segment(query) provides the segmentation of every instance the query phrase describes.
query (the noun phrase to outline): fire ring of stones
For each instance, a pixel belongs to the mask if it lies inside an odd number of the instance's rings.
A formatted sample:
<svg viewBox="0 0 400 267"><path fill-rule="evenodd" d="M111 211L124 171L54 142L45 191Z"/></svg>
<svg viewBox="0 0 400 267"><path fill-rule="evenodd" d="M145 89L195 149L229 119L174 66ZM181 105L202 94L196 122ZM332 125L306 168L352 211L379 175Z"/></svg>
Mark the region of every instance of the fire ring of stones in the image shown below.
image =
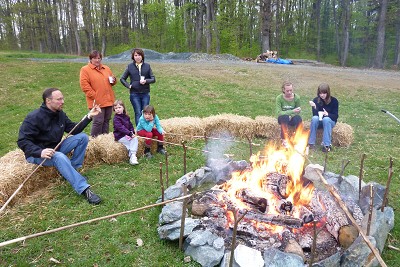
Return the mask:
<svg viewBox="0 0 400 267"><path fill-rule="evenodd" d="M176 183L165 190L163 200L170 200L183 196L183 184L192 192L197 191L184 214L189 214L185 217L184 232L185 241L183 245L184 253L203 266L229 266L233 233L233 211L238 211L238 217L242 217L237 227L233 266L304 266L312 262L314 266L380 266L366 243L321 181L315 169L323 170L319 165L308 165L302 177L302 187L307 188L311 183L314 188L311 199L308 204L295 209L291 202L287 201L285 189L290 180L284 175L272 173L263 178L261 187L275 197L275 202L264 198L250 188L236 191L236 197L242 200L242 204L233 203L226 190L225 185L231 178L233 173L241 173L251 170L252 166L245 161L234 161L227 159L209 160L206 166L184 175ZM358 224L368 236L371 243L382 253L388 234L394 226L394 211L390 206L381 211L385 187L376 183L362 184L360 193L358 177L351 175L344 177L327 171L323 176L340 196ZM158 233L160 238L166 240L178 240L180 236L183 202L175 201L165 205L159 217ZM211 184L211 189L201 189ZM371 185L374 193L371 201ZM314 235L316 235L316 242L313 247ZM315 252L311 253L314 246Z"/></svg>

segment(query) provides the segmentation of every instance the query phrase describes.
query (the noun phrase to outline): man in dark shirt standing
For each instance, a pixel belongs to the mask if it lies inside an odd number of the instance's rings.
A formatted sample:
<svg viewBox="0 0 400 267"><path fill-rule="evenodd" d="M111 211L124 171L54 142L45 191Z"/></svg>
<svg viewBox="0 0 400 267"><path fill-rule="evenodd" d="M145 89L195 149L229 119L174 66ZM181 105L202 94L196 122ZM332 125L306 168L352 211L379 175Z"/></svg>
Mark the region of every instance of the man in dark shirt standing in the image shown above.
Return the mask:
<svg viewBox="0 0 400 267"><path fill-rule="evenodd" d="M91 122L93 116L97 115L101 111L99 106L95 106L82 120L79 124L71 121L63 110L64 98L62 92L57 88L49 88L44 91L42 96L43 102L39 108L29 113L23 122L19 130L19 135L17 143L24 153L27 161L30 163L46 166L55 166L60 173L72 186L77 193L82 195L92 204L100 204L101 198L92 192L86 179L77 170L82 166L89 138L86 134L82 132L87 125ZM70 133L71 136L62 141L56 151L56 146L61 142L64 132ZM73 150L71 159L65 156Z"/></svg>

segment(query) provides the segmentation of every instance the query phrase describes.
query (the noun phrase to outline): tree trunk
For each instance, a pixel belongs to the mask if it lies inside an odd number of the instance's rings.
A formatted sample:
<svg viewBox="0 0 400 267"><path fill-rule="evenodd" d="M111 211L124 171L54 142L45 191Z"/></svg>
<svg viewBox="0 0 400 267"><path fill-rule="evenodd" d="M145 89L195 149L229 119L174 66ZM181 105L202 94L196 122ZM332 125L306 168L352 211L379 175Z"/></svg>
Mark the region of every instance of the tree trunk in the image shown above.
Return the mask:
<svg viewBox="0 0 400 267"><path fill-rule="evenodd" d="M76 22L77 16L76 17L77 13L76 7L75 0L70 0L70 7L71 25L71 29L73 32L75 36L76 48L76 53L77 55L81 55L81 45L80 38L78 30L77 21Z"/></svg>
<svg viewBox="0 0 400 267"><path fill-rule="evenodd" d="M200 52L202 49L202 45L203 29L204 31L203 24L204 10L205 8L203 0L198 0L197 3L195 22L195 34L196 38L195 43L195 50L196 52Z"/></svg>
<svg viewBox="0 0 400 267"><path fill-rule="evenodd" d="M383 58L384 54L385 40L385 29L386 17L388 0L380 0L379 21L378 20L377 35L377 47L374 65L374 67L382 69L384 65Z"/></svg>
<svg viewBox="0 0 400 267"><path fill-rule="evenodd" d="M211 53L212 43L212 13L211 15L212 10L213 10L211 6L213 3L213 1L211 0L207 0L206 9L206 51L207 53Z"/></svg>
<svg viewBox="0 0 400 267"><path fill-rule="evenodd" d="M396 35L396 41L394 59L394 65L398 67L399 67L400 61L400 8L398 8L396 14L396 21L395 25ZM400 0L397 1L398 5L396 6L400 6Z"/></svg>
<svg viewBox="0 0 400 267"><path fill-rule="evenodd" d="M321 40L321 0L316 0L315 5L316 26L317 28L316 27L317 32L316 33L317 37L316 44L316 53L317 61L320 61Z"/></svg>
<svg viewBox="0 0 400 267"><path fill-rule="evenodd" d="M347 59L349 51L349 47L350 29L350 1L348 0L342 0L343 12L343 21L342 42L342 46L343 44L342 52L341 65L342 67L346 66Z"/></svg>
<svg viewBox="0 0 400 267"><path fill-rule="evenodd" d="M93 51L94 43L93 22L91 10L90 11L91 5L90 0L81 0L82 12L83 22L84 26L84 30L87 40L87 46L85 50L88 52Z"/></svg>
<svg viewBox="0 0 400 267"><path fill-rule="evenodd" d="M261 6L260 10L261 14L260 13L261 19L261 47L263 52L267 51L265 50L270 50L270 37L271 17L271 0L261 0Z"/></svg>

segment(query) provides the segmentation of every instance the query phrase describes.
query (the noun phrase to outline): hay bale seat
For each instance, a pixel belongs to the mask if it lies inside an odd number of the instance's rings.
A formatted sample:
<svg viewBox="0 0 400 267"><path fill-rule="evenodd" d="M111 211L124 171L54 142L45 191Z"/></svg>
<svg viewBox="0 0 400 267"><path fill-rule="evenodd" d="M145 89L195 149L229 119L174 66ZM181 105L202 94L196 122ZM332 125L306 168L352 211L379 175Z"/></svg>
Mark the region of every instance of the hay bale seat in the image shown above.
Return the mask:
<svg viewBox="0 0 400 267"><path fill-rule="evenodd" d="M272 139L280 139L280 127L275 117L259 116L254 119L242 116L231 114L221 114L203 118L191 117L173 118L161 120L161 124L166 132L165 139L168 147L168 142L180 145L182 141L191 141L205 134L211 136L223 132L229 132L232 136L243 139L257 137ZM38 166L26 162L23 152L19 148L8 153L0 158L0 205L6 202L19 186L32 172ZM115 141L112 133L108 133L94 138L90 138L85 157L84 166L86 168L105 163L110 164L122 162L128 162L128 154L126 148L121 144ZM63 182L57 170L53 167L40 167L30 178L14 199L12 203L17 199L21 198L49 185ZM353 130L351 126L340 122L333 128L332 137L332 143L336 146L348 147L353 141ZM139 146L137 156L143 156L145 139L139 137ZM157 146L157 142L152 142L151 152L155 153ZM322 136L322 130L319 130L317 136L319 141ZM309 129L310 122L304 122L304 128Z"/></svg>
<svg viewBox="0 0 400 267"><path fill-rule="evenodd" d="M276 139L280 139L280 126L278 123L276 118L264 116L257 116L255 119L256 123L256 127L254 133L258 137ZM354 139L353 133L353 128L349 125L345 123L338 122L332 130L332 144L335 146L346 147L350 146ZM323 129L317 129L317 140L322 140ZM310 121L304 121L304 129L309 130L310 126Z"/></svg>

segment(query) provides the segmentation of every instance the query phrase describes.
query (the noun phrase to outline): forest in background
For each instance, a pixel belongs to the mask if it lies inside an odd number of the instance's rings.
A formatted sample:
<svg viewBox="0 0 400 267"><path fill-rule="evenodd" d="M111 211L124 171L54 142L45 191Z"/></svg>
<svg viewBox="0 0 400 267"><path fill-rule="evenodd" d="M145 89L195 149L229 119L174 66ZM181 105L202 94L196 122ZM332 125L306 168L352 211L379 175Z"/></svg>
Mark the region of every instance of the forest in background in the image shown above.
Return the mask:
<svg viewBox="0 0 400 267"><path fill-rule="evenodd" d="M0 50L22 50L79 55L86 55L93 49L100 50L104 56L115 54L137 47L141 47L162 52L201 52L213 54L227 53L240 57L254 57L267 50L278 50L281 57L314 59L342 66L351 66L398 69L400 61L400 0L0 0Z"/></svg>

